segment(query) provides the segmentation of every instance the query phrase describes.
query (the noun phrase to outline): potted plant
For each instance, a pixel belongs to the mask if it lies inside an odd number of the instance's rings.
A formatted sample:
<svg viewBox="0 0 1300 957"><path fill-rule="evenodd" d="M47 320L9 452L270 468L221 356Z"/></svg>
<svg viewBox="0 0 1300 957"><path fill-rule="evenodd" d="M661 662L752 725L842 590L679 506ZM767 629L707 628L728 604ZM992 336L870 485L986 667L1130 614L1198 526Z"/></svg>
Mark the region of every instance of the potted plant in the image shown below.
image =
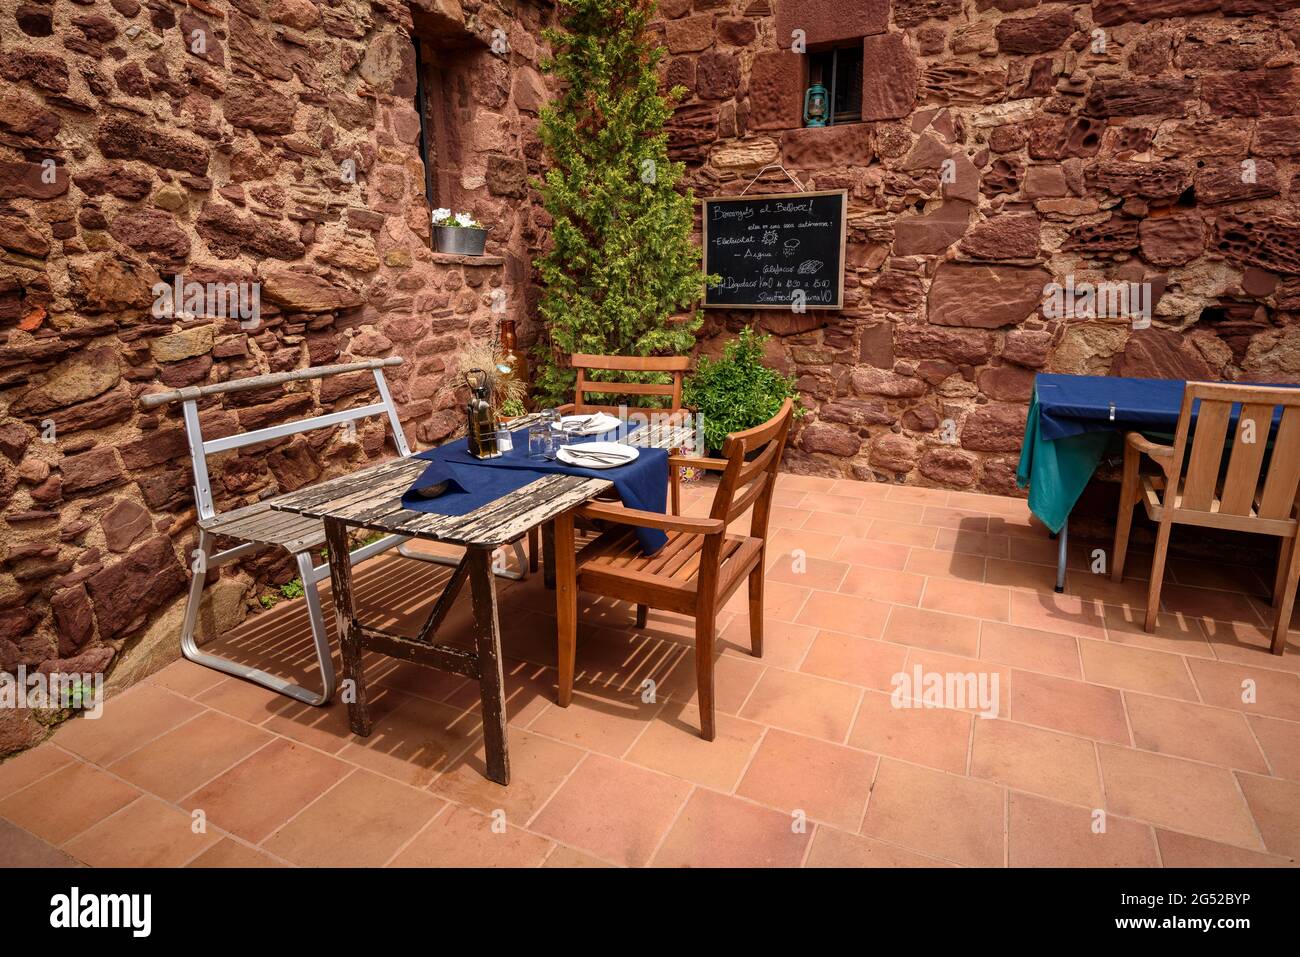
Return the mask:
<svg viewBox="0 0 1300 957"><path fill-rule="evenodd" d="M472 256L482 256L488 230L466 213L453 213L449 208L437 208L432 213L432 223L435 246L438 252Z"/></svg>
<svg viewBox="0 0 1300 957"><path fill-rule="evenodd" d="M683 392L684 404L702 416L704 439L710 454L717 455L729 433L745 430L764 423L778 412L786 398L794 399L794 417L802 417L807 412L800 402L793 375L788 378L763 363L764 344L769 337L745 327L737 338L727 343L722 357L717 359L701 358L693 375L685 380Z"/></svg>
<svg viewBox="0 0 1300 957"><path fill-rule="evenodd" d="M525 414L523 402L527 393L526 384L513 374L509 357L495 341L479 339L466 344L457 360L457 372L462 380L467 371L474 369L482 370L486 375L486 384L490 393L490 402L493 415L498 420L506 420Z"/></svg>

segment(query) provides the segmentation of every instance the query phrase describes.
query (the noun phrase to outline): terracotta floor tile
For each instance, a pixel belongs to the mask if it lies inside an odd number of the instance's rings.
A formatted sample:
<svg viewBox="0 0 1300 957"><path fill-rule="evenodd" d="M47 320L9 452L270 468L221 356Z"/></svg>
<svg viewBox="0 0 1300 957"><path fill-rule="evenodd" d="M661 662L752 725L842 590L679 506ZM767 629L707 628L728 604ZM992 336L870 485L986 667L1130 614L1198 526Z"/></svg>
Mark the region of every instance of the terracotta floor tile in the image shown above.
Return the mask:
<svg viewBox="0 0 1300 957"><path fill-rule="evenodd" d="M1293 630L1289 632L1288 640L1283 655L1271 654L1272 632L1272 608L1266 605L1268 624L1258 624L1243 622L1223 622L1205 618L1197 620L1205 631L1214 655L1217 659L1277 670L1300 671L1300 635Z"/></svg>
<svg viewBox="0 0 1300 957"><path fill-rule="evenodd" d="M1218 589L1244 594L1267 596L1271 589L1273 571L1260 569L1246 565L1202 561L1171 557L1166 562L1166 580L1177 584L1203 588Z"/></svg>
<svg viewBox="0 0 1300 957"><path fill-rule="evenodd" d="M543 864L544 868L610 868L612 865L595 857L561 845L554 845L554 849Z"/></svg>
<svg viewBox="0 0 1300 957"><path fill-rule="evenodd" d="M800 865L809 839L808 830L797 831L789 815L708 790L698 788L691 796L666 837L653 862L656 867L796 867Z"/></svg>
<svg viewBox="0 0 1300 957"><path fill-rule="evenodd" d="M1124 696L1136 747L1140 749L1266 774L1268 770L1245 718L1241 713L1192 703L1133 693Z"/></svg>
<svg viewBox="0 0 1300 957"><path fill-rule="evenodd" d="M203 809L209 823L254 843L259 843L270 833L352 770L349 765L291 741L277 739L189 796L181 805L188 810Z"/></svg>
<svg viewBox="0 0 1300 957"><path fill-rule="evenodd" d="M772 531L769 535L767 547L769 552L777 554L789 553L796 549L802 550L808 558L827 559L834 559L836 550L845 540L842 536L832 533L814 531L802 528L795 529L781 528Z"/></svg>
<svg viewBox="0 0 1300 957"><path fill-rule="evenodd" d="M483 745L481 741L473 753L456 760L432 783L431 792L457 803L467 805L489 814L499 810L505 812L509 824L524 825L540 810L582 759L584 751L512 726L508 730L508 749L511 771L511 784L502 787L487 778Z"/></svg>
<svg viewBox="0 0 1300 957"><path fill-rule="evenodd" d="M904 566L906 571L934 578L948 578L974 582L984 582L986 560L983 556L955 553L945 550L912 548Z"/></svg>
<svg viewBox="0 0 1300 957"><path fill-rule="evenodd" d="M437 701L445 701L461 688L473 684L473 691L477 692L477 685L462 677L410 662L393 661L392 666L376 678L376 684L400 692Z"/></svg>
<svg viewBox="0 0 1300 957"><path fill-rule="evenodd" d="M1208 704L1243 711L1249 714L1262 714L1300 722L1300 678L1293 674L1266 670L1258 667L1189 658L1188 663L1203 701Z"/></svg>
<svg viewBox="0 0 1300 957"><path fill-rule="evenodd" d="M503 825L500 820L463 807L450 806L423 829L391 862L393 867L492 867L496 868L539 867L545 860L553 845L550 841L508 824Z"/></svg>
<svg viewBox="0 0 1300 957"><path fill-rule="evenodd" d="M1055 566L996 558L987 558L984 567L984 581L987 583L1040 594L1045 596L1054 594L1054 587L1056 576Z"/></svg>
<svg viewBox="0 0 1300 957"><path fill-rule="evenodd" d="M942 489L935 489L917 486L889 485L886 498L890 501L914 503L924 505L948 505L950 493Z"/></svg>
<svg viewBox="0 0 1300 957"><path fill-rule="evenodd" d="M940 530L935 543L936 550L951 552L958 554L986 557L1007 558L1010 540L1007 536L959 529L944 528Z"/></svg>
<svg viewBox="0 0 1300 957"><path fill-rule="evenodd" d="M876 519L871 526L869 537L877 540L924 548L933 548L937 538L937 528L883 519Z"/></svg>
<svg viewBox="0 0 1300 957"><path fill-rule="evenodd" d="M0 797L4 797L17 791L65 766L75 758L50 742L9 757L0 764Z"/></svg>
<svg viewBox="0 0 1300 957"><path fill-rule="evenodd" d="M1016 590L1011 597L1011 624L1085 638L1105 640L1106 634L1101 603L1066 594L1058 595L1049 590L1032 594Z"/></svg>
<svg viewBox="0 0 1300 957"><path fill-rule="evenodd" d="M1232 772L1219 768L1132 749L1102 744L1099 748L1107 806L1113 813L1244 847L1262 849L1250 814Z"/></svg>
<svg viewBox="0 0 1300 957"><path fill-rule="evenodd" d="M1003 587L952 579L934 578L928 580L921 603L922 608L1004 622L1008 620L1009 612L1010 590Z"/></svg>
<svg viewBox="0 0 1300 957"><path fill-rule="evenodd" d="M805 674L769 669L763 675L740 712L741 717L762 723L835 742L843 741L849 729L861 693L861 689Z"/></svg>
<svg viewBox="0 0 1300 957"><path fill-rule="evenodd" d="M887 759L882 759L861 832L865 836L900 845L945 860L972 866L1004 866L1005 790L993 784L922 768Z"/></svg>
<svg viewBox="0 0 1300 957"><path fill-rule="evenodd" d="M1108 640L1115 643L1199 657L1212 658L1214 654L1200 619L1174 612L1159 612L1154 631L1149 633L1144 630L1145 607L1125 607L1105 605L1104 614Z"/></svg>
<svg viewBox="0 0 1300 957"><path fill-rule="evenodd" d="M75 835L81 833L128 804L139 796L139 791L109 774L81 761L75 761L0 801L0 818L5 818L52 844L60 845Z"/></svg>
<svg viewBox="0 0 1300 957"><path fill-rule="evenodd" d="M555 669L518 661L508 660L503 665L506 710L508 723L525 727L550 704L556 700L558 675ZM481 715L481 691L477 681L466 681L443 699L445 703L460 710L468 710Z"/></svg>
<svg viewBox="0 0 1300 957"><path fill-rule="evenodd" d="M1060 730L1075 735L1124 744L1131 743L1120 691L1071 680L1014 670L1011 682L1011 718L1016 721Z"/></svg>
<svg viewBox="0 0 1300 957"><path fill-rule="evenodd" d="M983 621L981 625L979 652L980 658L1022 670L1044 673L1066 678L1081 679L1082 673L1078 649L1079 638L997 622Z"/></svg>
<svg viewBox="0 0 1300 957"><path fill-rule="evenodd" d="M798 669L818 633L817 629L807 625L771 620L764 621L761 659L754 659L751 653L751 641L748 615L737 615L720 633L715 646L725 654L738 656L744 659L761 660L763 664L793 670Z"/></svg>
<svg viewBox="0 0 1300 957"><path fill-rule="evenodd" d="M801 528L824 533L838 534L858 539L872 539L876 537L871 534L872 525L877 519L870 516L851 516L816 510L810 513Z"/></svg>
<svg viewBox="0 0 1300 957"><path fill-rule="evenodd" d="M106 766L144 743L200 713L203 709L192 701L165 689L146 683L142 683L124 692L109 697L104 703L100 718L90 718L87 713L63 724L55 735L59 746L101 766Z"/></svg>
<svg viewBox="0 0 1300 957"><path fill-rule="evenodd" d="M1005 785L1011 788L1090 808L1102 808L1102 796L1094 745L1092 741L1007 721L976 719L971 759L971 775Z"/></svg>
<svg viewBox="0 0 1300 957"><path fill-rule="evenodd" d="M160 686L187 697L195 697L222 681L224 677L222 673L187 660L181 659L150 675L147 679L148 683Z"/></svg>
<svg viewBox="0 0 1300 957"><path fill-rule="evenodd" d="M1093 683L1193 701L1199 700L1183 656L1109 642L1079 639L1085 681Z"/></svg>
<svg viewBox="0 0 1300 957"><path fill-rule="evenodd" d="M222 837L217 843L185 865L191 868L281 868L287 866L269 855L240 843L228 837Z"/></svg>
<svg viewBox="0 0 1300 957"><path fill-rule="evenodd" d="M884 632L884 640L964 656L973 656L977 653L980 624L977 619L942 613L934 611L894 605Z"/></svg>
<svg viewBox="0 0 1300 957"><path fill-rule="evenodd" d="M714 663L714 706L724 714L740 714L740 710L767 668L762 659L746 654L722 654ZM699 685L695 672L694 654L684 658L666 675L660 675L658 689L660 702L666 699L691 705L699 706Z"/></svg>
<svg viewBox="0 0 1300 957"><path fill-rule="evenodd" d="M786 621L797 621L799 612L807 600L810 592L810 588L770 580L765 583L764 594L764 608L765 618ZM739 614L748 614L748 596L746 588L740 587L728 602L723 610Z"/></svg>
<svg viewBox="0 0 1300 957"><path fill-rule="evenodd" d="M796 619L798 623L821 629L836 631L864 638L880 638L891 606L850 595L818 591L812 594Z"/></svg>
<svg viewBox="0 0 1300 957"><path fill-rule="evenodd" d="M76 868L81 866L80 862L65 852L25 830L0 818L0 869L21 868Z"/></svg>
<svg viewBox="0 0 1300 957"><path fill-rule="evenodd" d="M65 846L68 853L92 867L179 867L216 843L220 836L212 833L194 833L191 816L151 796L144 796L73 839Z"/></svg>
<svg viewBox="0 0 1300 957"><path fill-rule="evenodd" d="M229 676L208 690L198 695L196 700L207 706L254 724L260 724L284 708L289 700L282 695L253 683Z"/></svg>
<svg viewBox="0 0 1300 957"><path fill-rule="evenodd" d="M903 670L907 656L907 647L830 631L820 631L799 668L803 672L879 690L892 689L894 676Z"/></svg>
<svg viewBox="0 0 1300 957"><path fill-rule="evenodd" d="M921 707L896 707L891 694L868 692L863 699L848 741L851 746L958 774L966 773L972 722L977 720L968 712L949 709Z"/></svg>
<svg viewBox="0 0 1300 957"><path fill-rule="evenodd" d="M382 714L374 714L371 734L367 738L349 733L346 746L336 753L342 759L416 787L427 786L436 773L447 768L480 743L482 724L479 709L461 711L448 705L390 692Z"/></svg>
<svg viewBox="0 0 1300 957"><path fill-rule="evenodd" d="M1262 623L1262 619L1248 596L1242 593L1166 583L1161 590L1161 608L1166 611L1179 612L1187 615L1224 621L1239 621L1253 623Z"/></svg>
<svg viewBox="0 0 1300 957"><path fill-rule="evenodd" d="M1104 830L1099 830L1093 811L1086 807L1071 806L1031 795L1012 792L1009 796L1009 825L1008 830L1009 862L1012 867L1158 867L1155 839L1150 826L1111 815L1104 817Z"/></svg>
<svg viewBox="0 0 1300 957"><path fill-rule="evenodd" d="M1238 772L1237 778L1267 851L1291 858L1300 857L1300 818L1296 815L1300 804L1300 783Z"/></svg>
<svg viewBox="0 0 1300 957"><path fill-rule="evenodd" d="M876 756L853 749L773 729L763 739L735 793L789 814L803 812L809 819L856 832L860 824L878 761Z"/></svg>
<svg viewBox="0 0 1300 957"><path fill-rule="evenodd" d="M1300 781L1300 724L1252 714L1248 720L1255 737L1265 756L1273 774L1291 780Z"/></svg>
<svg viewBox="0 0 1300 957"><path fill-rule="evenodd" d="M1163 865L1168 868L1243 868L1266 867L1296 867L1296 859L1249 850L1188 835L1156 828L1156 834Z"/></svg>
<svg viewBox="0 0 1300 957"><path fill-rule="evenodd" d="M847 536L842 538L831 557L836 560L859 565L896 570L902 570L908 561L909 546L875 541L854 536Z"/></svg>
<svg viewBox="0 0 1300 957"><path fill-rule="evenodd" d="M989 522L987 516L979 512L947 506L925 505L919 524L936 526L944 529L983 534L988 532Z"/></svg>
<svg viewBox="0 0 1300 957"><path fill-rule="evenodd" d="M859 518L880 519L914 525L920 525L925 510L923 505L886 500L867 500L862 502L861 506L857 514ZM866 534L870 537L870 529Z"/></svg>
<svg viewBox="0 0 1300 957"><path fill-rule="evenodd" d="M948 863L879 841L824 826L817 825L805 866L817 868L884 868L907 867L951 867Z"/></svg>
<svg viewBox="0 0 1300 957"><path fill-rule="evenodd" d="M637 740L625 760L726 793L733 791L765 730L762 725L724 714L716 715L716 738L708 742L700 736L700 717L697 709L688 705L677 707L670 704Z"/></svg>
<svg viewBox="0 0 1300 957"><path fill-rule="evenodd" d="M663 837L677 816L693 786L686 782L592 753L588 756L535 819L530 829L605 860L630 866L638 866L648 863Z"/></svg>
<svg viewBox="0 0 1300 957"><path fill-rule="evenodd" d="M835 480L830 489L831 494L848 496L879 501L887 498L890 486L883 483L847 479L849 480Z"/></svg>
<svg viewBox="0 0 1300 957"><path fill-rule="evenodd" d="M908 605L918 605L927 580L922 576L898 571L862 566L852 566L839 586L839 592L877 601Z"/></svg>
<svg viewBox="0 0 1300 957"><path fill-rule="evenodd" d="M195 789L273 740L273 735L216 711L205 711L197 717L168 732L110 765L110 770L131 783L168 801L176 802Z"/></svg>
<svg viewBox="0 0 1300 957"><path fill-rule="evenodd" d="M623 755L663 708L669 688L660 686L661 696L655 704L644 703L639 695L599 695L575 692L568 708L552 703L529 724L528 729L576 746L616 757Z"/></svg>
<svg viewBox="0 0 1300 957"><path fill-rule="evenodd" d="M767 567L767 582L781 582L804 587L836 591L850 567L848 563L816 558L786 550L769 552L769 559Z"/></svg>
<svg viewBox="0 0 1300 957"><path fill-rule="evenodd" d="M955 709L1006 718L1010 716L1010 693L1012 669L982 659L951 655L922 648L911 648L904 672L911 681L905 690L910 692L912 697L926 700L928 676L936 674L943 677L944 705ZM921 668L921 688L917 687L916 669Z"/></svg>
<svg viewBox="0 0 1300 957"><path fill-rule="evenodd" d="M814 497L815 508L822 511L846 515L856 515L864 500L859 496L848 496L836 494L833 491L819 494Z"/></svg>
<svg viewBox="0 0 1300 957"><path fill-rule="evenodd" d="M267 851L299 865L319 867L376 867L387 861L437 813L446 803L429 794L363 770L357 770L306 806L304 810L269 836L262 845Z"/></svg>

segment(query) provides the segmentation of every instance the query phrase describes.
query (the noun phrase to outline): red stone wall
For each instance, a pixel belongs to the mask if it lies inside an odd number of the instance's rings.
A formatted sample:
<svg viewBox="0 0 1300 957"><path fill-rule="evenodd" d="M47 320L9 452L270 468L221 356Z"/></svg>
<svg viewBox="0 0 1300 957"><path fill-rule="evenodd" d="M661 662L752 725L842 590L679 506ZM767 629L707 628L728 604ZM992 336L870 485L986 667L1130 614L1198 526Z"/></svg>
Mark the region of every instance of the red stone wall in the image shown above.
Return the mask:
<svg viewBox="0 0 1300 957"><path fill-rule="evenodd" d="M493 334L493 292L504 290L506 314L526 321L524 283L539 236L524 179L537 171L536 115L544 90L535 67L547 3L428 0L8 0L0 5L0 669L100 671L118 656L118 675L138 675L174 657L196 519L179 408L144 413L135 401L145 392L368 357L398 355L407 361L388 376L410 442L424 446L448 435L461 421L449 371L463 342ZM380 419L356 429L315 432L209 460L218 507L224 510L350 470L390 453ZM415 93L414 29L443 52L442 91L429 114L439 120L438 199L491 225L487 259L470 262L432 254ZM208 438L374 400L366 374L204 402ZM260 282L263 315L255 329L216 315L155 316L152 284L178 273L188 281ZM228 627L259 608L255 595L294 576L287 554L270 551L211 577L203 619L211 630ZM34 714L0 712L0 754L41 737L45 727Z"/></svg>
<svg viewBox="0 0 1300 957"><path fill-rule="evenodd" d="M770 358L795 375L811 413L802 421L787 467L824 474L1010 493L1035 371L1300 382L1300 165L1299 0L673 0L662 0L666 79L691 91L676 115L671 144L698 196L739 192L764 164L781 162L811 189L849 189L850 207L846 307L841 313L708 312L705 349L717 349L723 335L749 323L775 333ZM863 123L819 129L799 129L805 77L803 57L789 49L797 28L809 44L861 42L864 48ZM1149 329L1122 317L1049 319L1038 305L1048 282L1148 282L1156 300ZM770 172L750 192L793 189L781 172Z"/></svg>

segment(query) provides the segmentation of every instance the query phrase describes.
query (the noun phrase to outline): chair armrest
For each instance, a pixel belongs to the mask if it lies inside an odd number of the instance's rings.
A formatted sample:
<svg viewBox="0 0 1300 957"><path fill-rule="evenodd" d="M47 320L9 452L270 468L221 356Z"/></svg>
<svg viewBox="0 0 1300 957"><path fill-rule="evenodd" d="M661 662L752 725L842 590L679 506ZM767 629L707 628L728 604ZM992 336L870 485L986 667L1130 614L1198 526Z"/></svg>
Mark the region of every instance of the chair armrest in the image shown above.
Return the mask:
<svg viewBox="0 0 1300 957"><path fill-rule="evenodd" d="M559 414L564 415L572 414L576 407L575 403L567 403L556 407L555 411Z"/></svg>
<svg viewBox="0 0 1300 957"><path fill-rule="evenodd" d="M722 534L727 524L720 519L675 516L605 504L590 503L579 508L576 513L581 517L646 528L704 534Z"/></svg>
<svg viewBox="0 0 1300 957"><path fill-rule="evenodd" d="M729 463L724 459L678 455L669 455L669 467L687 467L718 471L725 471Z"/></svg>
<svg viewBox="0 0 1300 957"><path fill-rule="evenodd" d="M1128 432L1125 438L1126 444L1138 451L1159 458L1167 458L1172 456L1174 451L1173 447L1154 443L1147 439L1137 432Z"/></svg>

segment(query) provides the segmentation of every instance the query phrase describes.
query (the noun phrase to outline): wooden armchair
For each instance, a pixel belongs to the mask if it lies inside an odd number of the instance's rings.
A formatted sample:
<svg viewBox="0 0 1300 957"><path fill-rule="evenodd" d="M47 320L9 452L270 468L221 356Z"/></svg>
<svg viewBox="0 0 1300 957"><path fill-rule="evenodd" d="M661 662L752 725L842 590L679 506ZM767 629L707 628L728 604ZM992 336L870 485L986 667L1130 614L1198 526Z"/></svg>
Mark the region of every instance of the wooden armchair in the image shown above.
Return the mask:
<svg viewBox="0 0 1300 957"><path fill-rule="evenodd" d="M588 504L556 520L556 558L559 595L559 703L566 707L571 699L576 653L576 596L580 589L636 604L638 627L644 627L648 606L688 615L695 618L696 666L702 735L707 741L715 738L714 673L714 643L717 612L746 578L749 584L749 612L752 655L762 656L764 558L770 505L777 471L791 422L792 404L788 399L775 417L760 426L727 436L721 459L669 456L670 469L687 464L722 472L709 517L693 518L634 510L607 503ZM610 527L574 556L572 529L574 516L608 523ZM668 535L668 542L652 557L642 554L633 529L639 527L662 529ZM752 507L749 535L728 534L728 526Z"/></svg>
<svg viewBox="0 0 1300 957"><path fill-rule="evenodd" d="M1300 389L1190 382L1186 386L1173 446L1157 445L1135 432L1127 433L1111 579L1121 582L1134 507L1139 500L1158 527L1144 628L1154 630L1171 528L1176 523L1269 535L1280 538L1279 560L1274 582L1273 603L1276 612L1271 647L1274 654L1283 654L1300 572L1300 551L1295 548L1297 531L1296 494L1300 476ZM1159 474L1140 473L1141 456L1150 456L1160 468ZM1283 407L1269 457L1268 453L1274 408ZM1234 407L1240 408L1231 442L1226 439ZM1189 438L1193 404L1199 400L1195 434ZM1226 470L1220 469L1226 443L1231 449ZM1267 456L1269 462L1261 480L1261 471Z"/></svg>

